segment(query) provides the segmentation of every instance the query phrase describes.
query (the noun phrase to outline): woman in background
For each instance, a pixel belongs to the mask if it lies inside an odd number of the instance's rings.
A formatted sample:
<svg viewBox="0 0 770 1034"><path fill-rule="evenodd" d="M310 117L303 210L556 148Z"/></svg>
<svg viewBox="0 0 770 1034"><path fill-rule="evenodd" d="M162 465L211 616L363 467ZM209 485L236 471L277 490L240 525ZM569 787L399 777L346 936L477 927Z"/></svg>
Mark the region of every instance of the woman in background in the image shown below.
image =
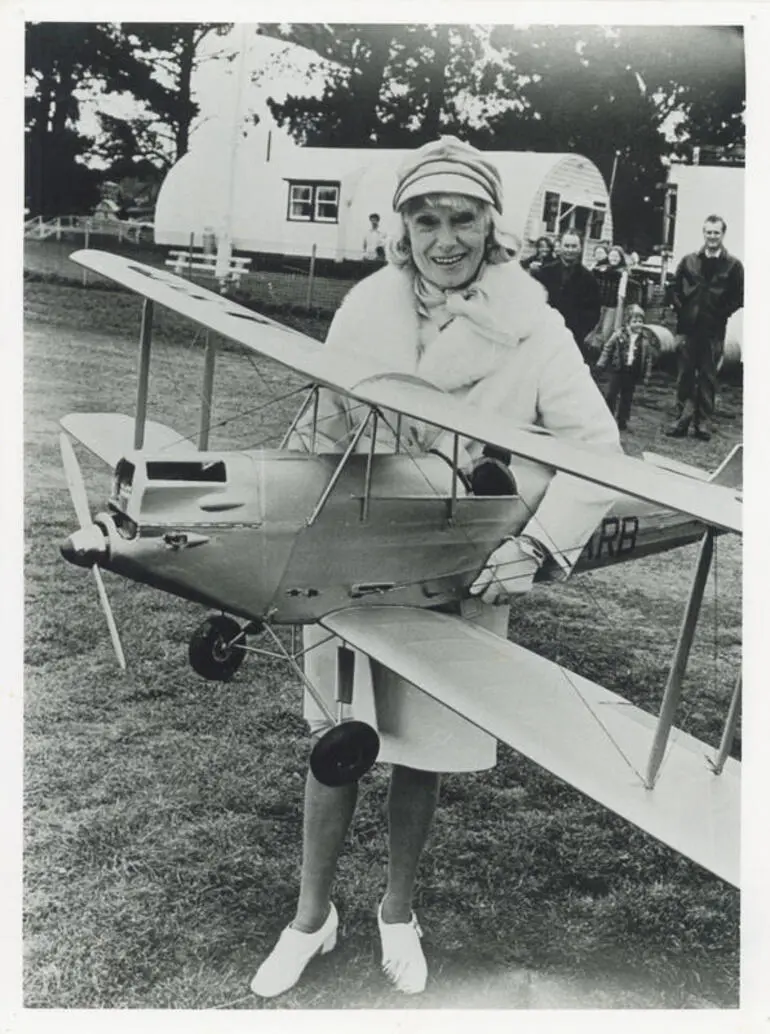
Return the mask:
<svg viewBox="0 0 770 1034"><path fill-rule="evenodd" d="M536 250L532 255L521 261L521 267L531 273L534 273L545 265L554 261L556 257L553 244L550 238L546 236L542 236L536 240Z"/></svg>

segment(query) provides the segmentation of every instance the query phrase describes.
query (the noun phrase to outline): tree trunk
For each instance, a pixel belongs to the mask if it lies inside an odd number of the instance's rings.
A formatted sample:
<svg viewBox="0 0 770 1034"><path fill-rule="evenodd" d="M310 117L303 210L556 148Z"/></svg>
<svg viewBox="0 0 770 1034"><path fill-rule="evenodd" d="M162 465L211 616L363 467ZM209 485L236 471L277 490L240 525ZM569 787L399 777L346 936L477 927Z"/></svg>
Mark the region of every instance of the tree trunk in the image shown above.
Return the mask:
<svg viewBox="0 0 770 1034"><path fill-rule="evenodd" d="M427 100L427 105L422 127L422 135L426 141L438 139L441 129L441 116L444 110L446 86L446 73L450 55L449 26L439 25L436 30L435 50L428 77Z"/></svg>
<svg viewBox="0 0 770 1034"><path fill-rule="evenodd" d="M175 161L179 161L187 152L189 148L190 129L192 118L191 91L191 82L194 65L197 42L195 38L195 25L191 23L180 32L181 38L179 57L179 64L178 87L180 106L180 115L175 135L176 155Z"/></svg>

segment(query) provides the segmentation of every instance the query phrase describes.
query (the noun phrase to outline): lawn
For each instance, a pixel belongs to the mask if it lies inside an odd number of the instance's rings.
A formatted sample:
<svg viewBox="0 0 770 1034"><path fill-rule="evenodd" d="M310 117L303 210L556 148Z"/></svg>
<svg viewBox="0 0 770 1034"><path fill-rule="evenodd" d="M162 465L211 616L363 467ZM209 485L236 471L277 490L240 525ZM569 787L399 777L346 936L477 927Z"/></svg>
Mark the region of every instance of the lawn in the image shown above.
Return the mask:
<svg viewBox="0 0 770 1034"><path fill-rule="evenodd" d="M384 883L386 774L379 766L362 782L360 807L341 862L335 896L343 928L338 950L313 964L298 988L270 1003L253 998L247 988L254 969L292 914L300 859L302 796L307 748L297 681L272 661L249 659L228 685L203 682L186 664L187 642L203 610L104 574L130 668L118 672L90 575L62 562L56 542L76 526L58 452L58 418L72 410L133 412L140 301L120 291L30 281L25 288L25 1004L31 1008L175 1008L292 1009L497 1007L735 1008L738 1003L739 897L736 891L504 747L493 772L446 778L434 831L422 865L417 903L432 977L426 994L406 1000L387 989L378 967L374 911ZM654 710L660 698L695 559L696 546L620 568L582 576L564 586L538 587L511 618L514 639ZM740 656L740 543L728 536L718 540L716 575L707 594L677 724L716 745ZM280 442L297 400L274 401L301 382L283 369L227 349L221 354L216 376L213 447L245 447ZM741 435L741 386L724 382L720 388L718 434L708 443L663 438L672 400L671 374L659 371L635 408L625 442L630 453L649 448L712 469ZM196 432L203 359L199 333L162 311L151 377L149 415L186 434ZM93 511L105 500L111 472L79 450ZM320 338L329 318L294 314L286 318Z"/></svg>

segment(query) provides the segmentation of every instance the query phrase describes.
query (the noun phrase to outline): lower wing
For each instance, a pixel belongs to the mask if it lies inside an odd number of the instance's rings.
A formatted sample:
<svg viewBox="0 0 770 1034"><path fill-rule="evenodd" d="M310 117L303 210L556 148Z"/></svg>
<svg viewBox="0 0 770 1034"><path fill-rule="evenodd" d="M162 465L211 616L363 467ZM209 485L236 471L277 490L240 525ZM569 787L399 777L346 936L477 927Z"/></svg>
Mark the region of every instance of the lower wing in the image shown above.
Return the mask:
<svg viewBox="0 0 770 1034"><path fill-rule="evenodd" d="M515 644L457 617L415 608L374 606L338 611L323 618L320 624L439 701L626 819L737 887L739 876L740 764L730 758L719 776L710 768L707 745L675 728L654 789L646 788L643 777L656 719L619 696Z"/></svg>

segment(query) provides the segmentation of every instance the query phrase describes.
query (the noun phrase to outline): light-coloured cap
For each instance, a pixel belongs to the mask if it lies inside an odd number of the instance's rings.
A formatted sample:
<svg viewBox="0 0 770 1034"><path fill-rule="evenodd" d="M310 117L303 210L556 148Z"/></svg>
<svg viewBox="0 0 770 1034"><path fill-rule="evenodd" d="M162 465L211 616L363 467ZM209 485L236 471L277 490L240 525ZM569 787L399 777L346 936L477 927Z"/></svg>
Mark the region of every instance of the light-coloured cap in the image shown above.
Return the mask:
<svg viewBox="0 0 770 1034"><path fill-rule="evenodd" d="M411 198L434 193L460 194L476 198L492 205L498 212L502 213L502 183L496 166L474 147L450 135L423 146L410 154L399 168L397 184L393 200L393 207L396 212Z"/></svg>

